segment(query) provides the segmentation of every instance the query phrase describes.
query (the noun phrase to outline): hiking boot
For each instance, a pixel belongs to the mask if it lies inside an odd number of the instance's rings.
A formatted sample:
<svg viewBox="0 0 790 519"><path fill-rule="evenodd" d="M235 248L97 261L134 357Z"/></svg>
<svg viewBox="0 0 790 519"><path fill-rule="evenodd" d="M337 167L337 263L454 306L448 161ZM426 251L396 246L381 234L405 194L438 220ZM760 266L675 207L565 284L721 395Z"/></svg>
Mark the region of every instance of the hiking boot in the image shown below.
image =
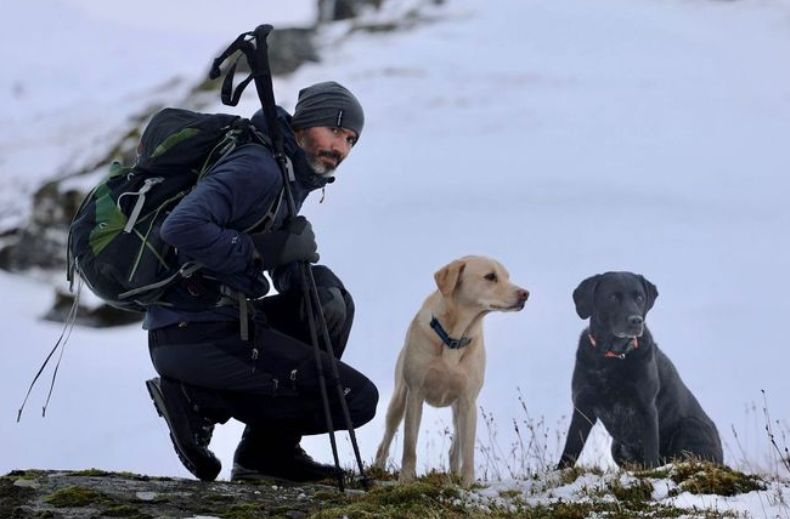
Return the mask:
<svg viewBox="0 0 790 519"><path fill-rule="evenodd" d="M234 458L234 464L231 474L231 481L245 481L265 479L285 480L292 482L312 482L336 478L339 470L333 465L319 463L307 454L298 444L291 452L285 455L273 452L270 456L263 457L259 456L255 460L245 459L237 454Z"/></svg>
<svg viewBox="0 0 790 519"><path fill-rule="evenodd" d="M146 381L146 386L157 410L158 414L164 418L170 430L170 436L177 454L182 463L194 476L203 481L214 481L221 469L221 463L208 448L210 442L214 424L209 420L198 413L199 409L190 402L184 387L181 383L168 379L156 378Z"/></svg>

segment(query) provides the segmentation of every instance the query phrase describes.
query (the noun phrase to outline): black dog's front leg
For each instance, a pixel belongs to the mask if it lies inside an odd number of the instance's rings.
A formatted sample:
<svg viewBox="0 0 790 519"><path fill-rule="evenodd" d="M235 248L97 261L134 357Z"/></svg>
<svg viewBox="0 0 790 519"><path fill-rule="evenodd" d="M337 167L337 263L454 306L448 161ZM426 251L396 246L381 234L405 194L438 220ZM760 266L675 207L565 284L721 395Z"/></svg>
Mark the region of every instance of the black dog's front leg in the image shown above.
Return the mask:
<svg viewBox="0 0 790 519"><path fill-rule="evenodd" d="M645 467L652 468L660 465L659 446L659 435L658 412L653 402L644 409L644 418L642 438L644 459L643 463Z"/></svg>
<svg viewBox="0 0 790 519"><path fill-rule="evenodd" d="M597 419L590 408L581 408L575 405L565 445L562 455L557 467L559 469L571 467L575 464L583 448L591 430Z"/></svg>
<svg viewBox="0 0 790 519"><path fill-rule="evenodd" d="M630 423L630 431L623 435L613 437L611 452L613 458L619 467L634 468L652 468L660 465L658 434L658 418L657 411L654 405L650 404L637 408Z"/></svg>

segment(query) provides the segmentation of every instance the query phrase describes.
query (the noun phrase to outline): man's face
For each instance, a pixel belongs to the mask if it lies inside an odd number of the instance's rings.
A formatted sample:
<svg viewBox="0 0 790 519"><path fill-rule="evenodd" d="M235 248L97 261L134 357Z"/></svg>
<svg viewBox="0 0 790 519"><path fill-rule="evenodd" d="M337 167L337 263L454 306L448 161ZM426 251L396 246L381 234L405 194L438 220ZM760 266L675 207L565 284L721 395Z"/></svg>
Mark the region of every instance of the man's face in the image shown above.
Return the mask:
<svg viewBox="0 0 790 519"><path fill-rule="evenodd" d="M343 128L319 127L313 127L295 131L297 143L307 156L308 163L318 175L325 176L331 175L337 167L349 154L357 139L356 132Z"/></svg>

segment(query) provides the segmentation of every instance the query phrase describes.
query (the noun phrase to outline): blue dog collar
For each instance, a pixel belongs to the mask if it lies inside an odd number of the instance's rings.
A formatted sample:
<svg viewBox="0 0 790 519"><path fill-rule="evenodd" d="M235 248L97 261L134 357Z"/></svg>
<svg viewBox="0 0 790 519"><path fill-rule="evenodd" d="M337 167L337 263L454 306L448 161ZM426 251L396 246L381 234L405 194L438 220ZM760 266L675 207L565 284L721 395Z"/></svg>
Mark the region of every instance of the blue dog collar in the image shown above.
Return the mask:
<svg viewBox="0 0 790 519"><path fill-rule="evenodd" d="M455 339L449 336L436 317L432 316L432 320L430 321L430 325L445 345L451 349L460 349L466 346L471 342L471 338L467 337L462 337L458 339Z"/></svg>

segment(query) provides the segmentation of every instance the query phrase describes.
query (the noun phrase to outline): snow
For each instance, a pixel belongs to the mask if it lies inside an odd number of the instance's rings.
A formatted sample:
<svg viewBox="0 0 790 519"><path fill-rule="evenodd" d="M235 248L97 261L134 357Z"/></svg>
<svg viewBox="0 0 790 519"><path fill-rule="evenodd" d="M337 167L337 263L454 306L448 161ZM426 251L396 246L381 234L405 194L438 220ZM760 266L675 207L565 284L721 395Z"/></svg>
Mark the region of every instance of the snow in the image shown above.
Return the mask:
<svg viewBox="0 0 790 519"><path fill-rule="evenodd" d="M616 502L616 498L607 491L613 481L618 480L623 487L628 488L639 480L627 473L607 472L601 475L583 474L571 483L564 484L558 479L547 478L539 480L503 480L497 481L480 490L470 491L466 496L470 502L483 506L488 506L492 504L513 506L513 497L519 497L527 506L549 505L560 502L587 503ZM657 505L681 508L691 511L688 517L707 517L705 511L734 514L738 517L788 517L788 508L783 498L790 489L788 482L773 481L767 482L765 490L757 490L729 497L719 495L695 494L685 491L673 496L668 495L669 490L677 490L678 486L672 480L663 478L649 478L644 480L653 486L652 502Z"/></svg>
<svg viewBox="0 0 790 519"><path fill-rule="evenodd" d="M377 382L381 396L377 418L356 432L364 458L370 461L383 431L383 414L392 390L392 370L409 321L433 286L433 273L454 258L471 253L497 257L532 294L524 312L486 318L487 379L478 404L493 420L479 424L478 475L520 473L525 464L509 454L519 440L513 429L515 419L525 445L533 438L527 425L540 424L542 452L520 452L528 467L556 461L571 410L570 379L577 337L585 325L575 314L570 293L585 277L611 269L640 272L657 285L660 294L647 322L654 336L720 430L727 462L748 471L784 474L764 429L770 421L780 441L788 434L789 354L780 332L788 307L790 251L785 235L790 220L787 137L790 133L790 1L622 0L489 1L450 0L441 6L422 6L422 17L405 32L349 32L347 21L324 30L322 60L274 82L279 103L292 110L299 87L331 78L351 88L366 109L366 129L320 205L315 196L303 210L315 227L322 259L346 282L357 302L356 321L345 360ZM8 8L0 35L4 72L0 80L0 230L15 226L29 216L29 194L44 181L77 169L92 170L92 161L123 132L132 117L153 102L177 103L223 45L250 24L245 10L214 28L202 6L176 26L136 18L131 6L118 7L81 0L40 0ZM5 341L0 349L4 392L0 412L0 472L18 468L99 468L162 475L188 476L172 452L164 423L156 416L142 385L154 372L147 357L145 333L136 326L104 331L76 328L69 343L46 419L36 415L50 381L39 382L20 425L13 422L30 380L60 332L60 326L38 320L52 302L51 287L35 279L0 273ZM447 466L449 410L425 410L419 443L418 469ZM607 434L597 425L582 458L585 464L611 468ZM218 428L212 446L228 470L242 426L236 423ZM304 440L305 449L327 462L331 457L326 436ZM384 19L403 14L420 2L392 0ZM762 517L763 505L750 494L733 503ZM250 114L258 102L250 92L233 112ZM348 466L354 457L343 434L338 442ZM399 466L399 434L390 455ZM501 454L486 462L485 447ZM680 495L684 506L702 498ZM19 44L33 30L37 38Z"/></svg>

